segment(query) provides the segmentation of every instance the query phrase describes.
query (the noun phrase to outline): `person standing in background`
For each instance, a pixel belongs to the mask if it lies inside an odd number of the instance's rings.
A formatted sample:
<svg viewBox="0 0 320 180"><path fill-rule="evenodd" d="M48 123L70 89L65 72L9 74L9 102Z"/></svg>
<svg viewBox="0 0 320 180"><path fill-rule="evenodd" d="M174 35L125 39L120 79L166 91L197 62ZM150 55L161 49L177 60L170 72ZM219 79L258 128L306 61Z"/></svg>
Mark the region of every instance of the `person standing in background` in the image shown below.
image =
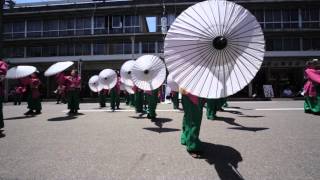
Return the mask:
<svg viewBox="0 0 320 180"><path fill-rule="evenodd" d="M26 90L25 87L24 87L20 84L18 84L15 88L15 92L14 105L21 105L21 101L22 101L23 94Z"/></svg>
<svg viewBox="0 0 320 180"><path fill-rule="evenodd" d="M41 114L42 107L41 102L41 96L39 88L40 88L41 82L36 73L34 73L28 77L22 79L23 84L26 85L28 90L27 91L28 93L27 98L27 102L29 111L26 112L25 115Z"/></svg>
<svg viewBox="0 0 320 180"><path fill-rule="evenodd" d="M79 109L80 99L81 82L81 78L78 74L77 70L73 69L71 72L71 76L66 76L67 91L68 101L68 109L70 109L69 114L77 114Z"/></svg>

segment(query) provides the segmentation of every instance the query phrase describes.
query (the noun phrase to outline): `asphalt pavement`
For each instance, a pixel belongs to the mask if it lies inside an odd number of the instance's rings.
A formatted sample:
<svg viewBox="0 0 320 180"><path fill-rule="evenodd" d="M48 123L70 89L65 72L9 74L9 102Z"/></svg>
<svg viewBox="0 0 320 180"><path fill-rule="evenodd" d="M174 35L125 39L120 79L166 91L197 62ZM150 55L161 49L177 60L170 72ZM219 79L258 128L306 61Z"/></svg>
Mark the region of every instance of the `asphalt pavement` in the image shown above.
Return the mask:
<svg viewBox="0 0 320 180"><path fill-rule="evenodd" d="M186 151L184 146L180 145L179 137L181 132L183 112L173 110L171 104L162 104L158 106L158 117L157 122L153 122L135 113L133 109L122 103L119 111L111 112L108 106L102 110L96 103L80 104L80 114L76 116L67 116L66 105L49 102L43 103L42 115L25 117L23 113L27 111L25 104L17 107L7 103L4 107L5 125L4 137L0 138L0 179L10 180L49 179L84 179L88 180L117 179L135 179L139 180L148 179L171 179L175 180L184 179L237 179L260 180L320 180L320 116L305 114L303 110L303 101L245 101L243 102L231 102L224 112L218 112L218 119L213 121L207 120L204 113L200 135L204 150L203 159L194 159Z"/></svg>

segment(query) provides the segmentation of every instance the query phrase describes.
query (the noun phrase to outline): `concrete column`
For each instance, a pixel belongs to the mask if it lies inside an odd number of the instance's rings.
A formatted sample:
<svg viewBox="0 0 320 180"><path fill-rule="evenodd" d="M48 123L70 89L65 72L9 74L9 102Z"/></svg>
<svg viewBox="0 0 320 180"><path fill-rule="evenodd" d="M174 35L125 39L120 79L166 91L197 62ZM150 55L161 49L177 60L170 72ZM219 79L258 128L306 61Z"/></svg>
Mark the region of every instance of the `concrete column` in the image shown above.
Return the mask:
<svg viewBox="0 0 320 180"><path fill-rule="evenodd" d="M27 35L27 20L25 20L25 29L24 36L26 39Z"/></svg>
<svg viewBox="0 0 320 180"><path fill-rule="evenodd" d="M133 35L131 38L131 43L132 43L131 45L132 57L135 53L135 38Z"/></svg>
<svg viewBox="0 0 320 180"><path fill-rule="evenodd" d="M299 19L298 17L299 23L299 27L301 30L302 26L302 11L300 7L298 10L298 15Z"/></svg>
<svg viewBox="0 0 320 180"><path fill-rule="evenodd" d="M91 33L93 36L94 32L94 15L92 15L91 18Z"/></svg>

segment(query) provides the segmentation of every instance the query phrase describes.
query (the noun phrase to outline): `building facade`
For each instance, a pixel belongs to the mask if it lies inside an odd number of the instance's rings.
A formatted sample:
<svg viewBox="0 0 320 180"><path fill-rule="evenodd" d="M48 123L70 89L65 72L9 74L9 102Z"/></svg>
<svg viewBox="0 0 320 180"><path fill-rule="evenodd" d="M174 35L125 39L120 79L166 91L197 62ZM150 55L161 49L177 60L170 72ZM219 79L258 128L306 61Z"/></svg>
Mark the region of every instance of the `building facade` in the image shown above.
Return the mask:
<svg viewBox="0 0 320 180"><path fill-rule="evenodd" d="M91 75L97 74L105 68L119 69L126 60L135 59L144 54L154 54L163 58L164 35L161 31L161 17L167 17L167 29L183 10L200 1L194 0L121 0L111 1L65 0L39 3L18 4L13 8L5 9L3 22L4 54L6 59L13 64L27 64L34 65L42 72L54 62L65 60L75 61L81 72L84 82L87 82ZM283 89L289 86L296 93L302 88L304 80L303 73L305 62L313 58L319 58L320 54L320 1L314 0L235 0L253 13L264 30L266 42L266 52L263 66L253 81L243 90L234 96L241 97L246 97L256 94L263 96L262 84L272 84L276 96L280 97ZM45 95L50 96L55 87L54 78L42 79L46 84ZM84 90L84 94L90 94L87 86Z"/></svg>

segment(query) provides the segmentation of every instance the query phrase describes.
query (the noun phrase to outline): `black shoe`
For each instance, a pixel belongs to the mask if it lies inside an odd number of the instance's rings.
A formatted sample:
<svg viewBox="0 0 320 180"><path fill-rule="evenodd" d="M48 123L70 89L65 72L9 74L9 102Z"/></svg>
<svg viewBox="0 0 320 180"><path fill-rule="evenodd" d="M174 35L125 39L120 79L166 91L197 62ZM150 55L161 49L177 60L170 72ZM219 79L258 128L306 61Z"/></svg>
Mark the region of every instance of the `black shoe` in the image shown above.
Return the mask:
<svg viewBox="0 0 320 180"><path fill-rule="evenodd" d="M34 113L37 114L41 114L41 112L42 111L38 110Z"/></svg>
<svg viewBox="0 0 320 180"><path fill-rule="evenodd" d="M34 113L33 110L30 110L25 113L23 114L26 115L32 115Z"/></svg>
<svg viewBox="0 0 320 180"><path fill-rule="evenodd" d="M121 108L117 107L117 111L118 110Z"/></svg>

